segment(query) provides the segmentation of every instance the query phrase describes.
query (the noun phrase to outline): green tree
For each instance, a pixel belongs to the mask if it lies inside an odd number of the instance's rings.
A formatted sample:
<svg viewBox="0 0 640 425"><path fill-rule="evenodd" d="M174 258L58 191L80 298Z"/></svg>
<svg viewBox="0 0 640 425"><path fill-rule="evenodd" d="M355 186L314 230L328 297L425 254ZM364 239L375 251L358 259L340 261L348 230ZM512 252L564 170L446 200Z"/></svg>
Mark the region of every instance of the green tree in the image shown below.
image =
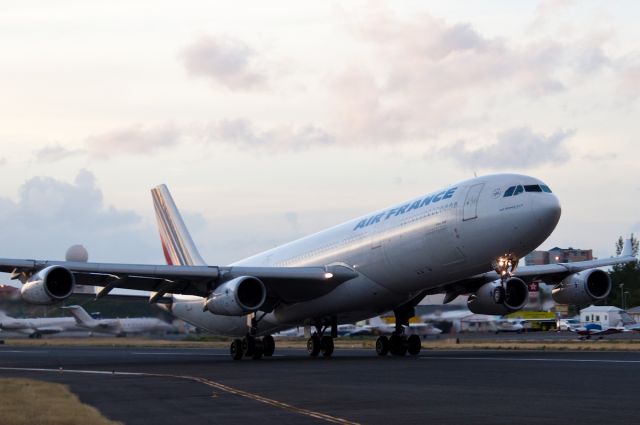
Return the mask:
<svg viewBox="0 0 640 425"><path fill-rule="evenodd" d="M607 301L610 305L623 306L622 299L624 295L624 306L628 308L640 305L640 268L636 261L631 263L621 264L613 266L611 271L609 272L612 283L612 290ZM632 252L634 256L638 256L639 244L638 240L632 233L631 240ZM621 254L624 243L623 237L621 235L616 242L616 254Z"/></svg>

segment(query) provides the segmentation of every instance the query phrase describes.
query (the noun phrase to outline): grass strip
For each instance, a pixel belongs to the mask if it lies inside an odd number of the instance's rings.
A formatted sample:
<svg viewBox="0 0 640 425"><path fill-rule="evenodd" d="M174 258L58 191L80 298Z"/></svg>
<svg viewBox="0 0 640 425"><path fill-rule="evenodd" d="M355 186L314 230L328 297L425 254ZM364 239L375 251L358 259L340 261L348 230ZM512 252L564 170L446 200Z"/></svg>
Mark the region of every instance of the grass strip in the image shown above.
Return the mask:
<svg viewBox="0 0 640 425"><path fill-rule="evenodd" d="M77 396L65 385L29 379L17 378L0 378L0 422L4 425L30 425L34 424L45 425L84 425L88 424L103 425L117 425L122 423L109 420L102 416L98 410L91 406L81 403Z"/></svg>
<svg viewBox="0 0 640 425"><path fill-rule="evenodd" d="M466 339L461 335L459 338L445 338L424 340L422 344L424 350L539 350L562 351L566 350L589 351L604 351L608 350L623 351L640 351L640 340L632 340L594 339L582 341L575 339L566 339L560 340L552 339L520 340ZM210 348L227 349L231 340L217 337L209 339L205 338L194 340L167 340L140 338L114 338L47 338L38 340L26 339L5 339L5 346L12 347L90 347L149 348ZM371 349L375 348L375 336L364 338L336 338L335 343L336 348ZM293 348L306 349L306 340L302 338L277 338L276 344L278 348Z"/></svg>

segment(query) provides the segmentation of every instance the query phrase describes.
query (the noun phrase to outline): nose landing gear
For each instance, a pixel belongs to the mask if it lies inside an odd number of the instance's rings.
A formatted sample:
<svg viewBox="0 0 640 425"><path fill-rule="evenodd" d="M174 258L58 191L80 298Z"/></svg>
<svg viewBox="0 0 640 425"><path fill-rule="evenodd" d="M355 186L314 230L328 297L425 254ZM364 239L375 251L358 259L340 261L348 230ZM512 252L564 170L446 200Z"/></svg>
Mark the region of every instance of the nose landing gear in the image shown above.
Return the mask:
<svg viewBox="0 0 640 425"><path fill-rule="evenodd" d="M511 277L517 268L519 260L514 254L510 253L497 258L497 259L492 262L493 267L503 281Z"/></svg>

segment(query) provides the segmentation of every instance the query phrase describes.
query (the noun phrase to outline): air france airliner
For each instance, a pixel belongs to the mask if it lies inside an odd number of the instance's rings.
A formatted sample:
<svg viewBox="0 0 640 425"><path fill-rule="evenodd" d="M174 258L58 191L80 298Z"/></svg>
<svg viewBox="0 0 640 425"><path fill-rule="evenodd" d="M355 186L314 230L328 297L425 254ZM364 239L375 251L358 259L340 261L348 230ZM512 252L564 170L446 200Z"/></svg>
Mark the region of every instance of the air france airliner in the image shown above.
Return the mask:
<svg viewBox="0 0 640 425"><path fill-rule="evenodd" d="M300 326L313 330L306 341L310 356L331 357L339 324L350 323L393 311L396 325L391 337L379 336L375 349L378 355L418 355L421 349L420 337L404 332L416 306L426 295L443 293L445 304L464 294L472 313L501 315L520 310L528 301L528 283L538 278L555 285L552 295L557 302L567 304L591 303L605 298L611 290L611 282L607 273L598 267L635 261L628 240L621 255L614 258L562 264L517 267L519 260L546 240L559 221L561 210L559 200L544 182L526 175L500 174L479 177L450 185L402 203L390 206L317 233L225 266L208 266L201 257L166 186L161 185L151 190L166 265L107 264L36 260L0 259L0 271L8 272L22 283L22 298L31 303L49 304L65 300L77 284L103 287L96 296L103 297L116 287L151 291L150 302L166 302L166 308L175 316L213 333L235 337L229 346L232 359L270 357L276 349L272 333Z"/></svg>

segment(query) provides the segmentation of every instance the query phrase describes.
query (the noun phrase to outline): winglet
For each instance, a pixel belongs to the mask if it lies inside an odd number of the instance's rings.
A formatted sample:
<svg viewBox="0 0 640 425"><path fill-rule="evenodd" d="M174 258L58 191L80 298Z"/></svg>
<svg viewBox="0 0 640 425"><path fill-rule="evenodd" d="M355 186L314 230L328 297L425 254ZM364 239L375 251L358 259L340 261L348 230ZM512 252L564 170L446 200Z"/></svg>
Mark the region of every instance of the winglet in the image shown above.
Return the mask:
<svg viewBox="0 0 640 425"><path fill-rule="evenodd" d="M623 257L633 256L633 250L632 241L630 238L624 240L623 248L621 252L620 256Z"/></svg>
<svg viewBox="0 0 640 425"><path fill-rule="evenodd" d="M163 250L168 265L206 265L199 253L188 231L176 206L166 185L163 184L151 189Z"/></svg>

